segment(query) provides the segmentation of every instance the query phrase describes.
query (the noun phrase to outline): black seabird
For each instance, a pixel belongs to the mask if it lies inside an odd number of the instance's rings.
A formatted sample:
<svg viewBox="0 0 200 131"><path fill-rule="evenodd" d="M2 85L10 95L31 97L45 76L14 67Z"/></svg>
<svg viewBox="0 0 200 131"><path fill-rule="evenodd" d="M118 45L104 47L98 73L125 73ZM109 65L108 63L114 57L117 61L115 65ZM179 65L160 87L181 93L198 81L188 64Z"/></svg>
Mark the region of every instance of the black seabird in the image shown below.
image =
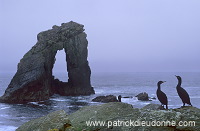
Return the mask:
<svg viewBox="0 0 200 131"><path fill-rule="evenodd" d="M168 101L167 97L165 93L161 91L160 87L162 83L166 82L164 81L159 81L157 84L158 88L156 93L159 101L161 102L161 106L166 105L166 109L168 109Z"/></svg>
<svg viewBox="0 0 200 131"><path fill-rule="evenodd" d="M120 94L118 97L118 101L121 102L121 100L122 96Z"/></svg>
<svg viewBox="0 0 200 131"><path fill-rule="evenodd" d="M192 106L192 104L191 104L189 95L186 91L186 90L181 87L182 80L180 76L176 76L178 80L178 83L176 87L177 91L177 92L183 103L183 107L184 107L186 103Z"/></svg>

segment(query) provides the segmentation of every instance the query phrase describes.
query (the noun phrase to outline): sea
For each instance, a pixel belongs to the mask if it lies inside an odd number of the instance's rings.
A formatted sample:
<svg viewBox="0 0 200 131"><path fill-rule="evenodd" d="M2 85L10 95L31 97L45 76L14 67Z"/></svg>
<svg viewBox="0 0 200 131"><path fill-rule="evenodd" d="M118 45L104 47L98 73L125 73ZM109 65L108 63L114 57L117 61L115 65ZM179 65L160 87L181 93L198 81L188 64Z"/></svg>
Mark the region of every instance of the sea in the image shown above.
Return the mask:
<svg viewBox="0 0 200 131"><path fill-rule="evenodd" d="M181 107L182 103L176 91L177 79L174 75L178 75L182 77L182 87L187 91L190 96L192 105L195 107L200 108L200 72L97 72L91 74L91 83L95 91L95 95L85 96L75 96L77 97L67 96L53 95L50 99L46 101L36 102L30 102L26 104L12 104L0 103L0 131L15 131L19 126L28 121L48 114L49 113L58 110L65 110L69 114L74 112L84 106L103 104L96 102L92 102L92 99L98 96L105 95L113 95L117 96L120 95L127 98L122 98L122 102L130 104L135 108L141 108L150 103L160 104L157 98L156 94L157 86L157 82L161 80L166 82L161 85L161 90L167 94L168 100L169 105L168 105L170 109ZM0 95L3 95L14 74L12 73L3 73L0 77ZM142 101L138 100L135 96L143 92L148 93L149 97L156 97L151 101ZM66 73L58 72L55 76L62 81L66 81L68 79Z"/></svg>

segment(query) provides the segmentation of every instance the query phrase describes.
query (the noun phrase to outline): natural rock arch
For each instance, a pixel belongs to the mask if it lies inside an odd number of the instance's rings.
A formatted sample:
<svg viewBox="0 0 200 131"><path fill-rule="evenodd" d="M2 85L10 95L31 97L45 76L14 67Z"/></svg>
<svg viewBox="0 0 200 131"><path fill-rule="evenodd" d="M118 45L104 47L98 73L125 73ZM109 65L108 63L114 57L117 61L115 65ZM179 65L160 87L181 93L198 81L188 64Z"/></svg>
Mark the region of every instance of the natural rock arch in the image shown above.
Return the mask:
<svg viewBox="0 0 200 131"><path fill-rule="evenodd" d="M49 97L55 93L62 95L87 95L94 94L94 90L91 86L90 79L91 71L87 60L88 52L87 48L88 44L86 37L86 33L84 32L83 25L70 21L69 23L64 23L60 26L53 26L53 29L42 32L37 35L38 42L28 51L20 61L18 65L17 73L14 76L4 94L0 99L1 102L16 103L24 103L32 101L39 101L49 99ZM55 60L55 56L58 50L61 50L64 49L66 54L67 68L69 77L68 82L63 82L54 79L52 75L52 71Z"/></svg>
<svg viewBox="0 0 200 131"><path fill-rule="evenodd" d="M52 74L54 77L54 79L58 79L64 82L68 82L68 78L69 80L68 76L67 65L66 58L66 54L64 50L65 49L57 51L55 58L55 62L52 70Z"/></svg>

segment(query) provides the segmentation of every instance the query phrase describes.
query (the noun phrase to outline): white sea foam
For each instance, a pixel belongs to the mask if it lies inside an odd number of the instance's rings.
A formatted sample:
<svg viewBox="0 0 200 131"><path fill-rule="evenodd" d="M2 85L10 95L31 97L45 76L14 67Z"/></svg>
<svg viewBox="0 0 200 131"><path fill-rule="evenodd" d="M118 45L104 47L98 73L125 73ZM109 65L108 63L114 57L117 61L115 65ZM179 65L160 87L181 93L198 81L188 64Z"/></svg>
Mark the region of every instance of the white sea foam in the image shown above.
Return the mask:
<svg viewBox="0 0 200 131"><path fill-rule="evenodd" d="M6 109L11 107L6 106L8 107L0 107L0 110Z"/></svg>
<svg viewBox="0 0 200 131"><path fill-rule="evenodd" d="M28 102L31 104L38 105L38 102Z"/></svg>
<svg viewBox="0 0 200 131"><path fill-rule="evenodd" d="M13 126L8 126L2 125L4 126L0 126L0 131L14 131L18 128L17 127Z"/></svg>
<svg viewBox="0 0 200 131"><path fill-rule="evenodd" d="M102 94L106 92L103 90L95 90L95 94Z"/></svg>
<svg viewBox="0 0 200 131"><path fill-rule="evenodd" d="M61 98L52 98L49 100L58 101L69 101L69 100Z"/></svg>
<svg viewBox="0 0 200 131"><path fill-rule="evenodd" d="M73 107L75 106L73 106L66 106L70 108Z"/></svg>
<svg viewBox="0 0 200 131"><path fill-rule="evenodd" d="M5 114L0 114L0 117L9 117L9 115Z"/></svg>
<svg viewBox="0 0 200 131"><path fill-rule="evenodd" d="M122 98L121 101L125 103L132 104L132 105L137 102L138 102L138 99L135 97L131 98Z"/></svg>
<svg viewBox="0 0 200 131"><path fill-rule="evenodd" d="M43 104L39 104L38 102L28 102L31 104L39 106L43 106Z"/></svg>
<svg viewBox="0 0 200 131"><path fill-rule="evenodd" d="M31 104L39 106L44 106L44 104L39 104L39 102L29 102L29 104Z"/></svg>

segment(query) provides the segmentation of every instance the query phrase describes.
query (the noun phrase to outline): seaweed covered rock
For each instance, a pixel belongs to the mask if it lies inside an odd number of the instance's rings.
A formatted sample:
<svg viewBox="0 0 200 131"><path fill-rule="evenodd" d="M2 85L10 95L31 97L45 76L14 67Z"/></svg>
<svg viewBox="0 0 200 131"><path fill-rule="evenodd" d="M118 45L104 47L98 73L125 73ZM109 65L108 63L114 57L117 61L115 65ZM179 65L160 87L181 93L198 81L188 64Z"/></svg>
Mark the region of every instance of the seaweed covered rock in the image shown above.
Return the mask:
<svg viewBox="0 0 200 131"><path fill-rule="evenodd" d="M7 88L4 94L0 99L1 102L14 103L24 103L32 101L39 101L49 99L49 97L55 93L62 95L87 95L94 94L94 90L91 86L90 79L91 71L87 60L88 52L87 48L88 44L86 37L87 36L82 25L71 21L72 22L64 23L60 26L53 26L53 29L41 32L37 36L37 42L23 57L18 65L17 71ZM66 54L67 69L69 78L67 83L55 80L52 75L52 71L55 61L55 56L58 50L62 50L63 48Z"/></svg>

